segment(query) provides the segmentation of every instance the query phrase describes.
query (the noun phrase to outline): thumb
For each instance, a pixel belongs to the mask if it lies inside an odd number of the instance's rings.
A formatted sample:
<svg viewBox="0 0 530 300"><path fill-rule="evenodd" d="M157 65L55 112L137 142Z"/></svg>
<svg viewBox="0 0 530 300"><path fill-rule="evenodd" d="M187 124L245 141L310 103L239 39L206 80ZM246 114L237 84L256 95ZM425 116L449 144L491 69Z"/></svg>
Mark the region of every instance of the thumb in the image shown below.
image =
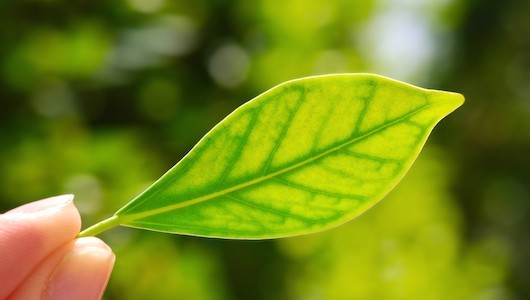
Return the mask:
<svg viewBox="0 0 530 300"><path fill-rule="evenodd" d="M33 202L19 207L0 215L0 299L4 299L29 276L36 266L59 247L73 240L79 232L81 220L79 214L72 201L73 195L64 195Z"/></svg>
<svg viewBox="0 0 530 300"><path fill-rule="evenodd" d="M113 266L115 257L110 248L104 242L94 237L74 239L80 230L80 219L79 214L72 202L73 195L65 195L34 202L14 209L4 214L0 214L0 274L0 300L9 295L8 299L100 299L104 291Z"/></svg>

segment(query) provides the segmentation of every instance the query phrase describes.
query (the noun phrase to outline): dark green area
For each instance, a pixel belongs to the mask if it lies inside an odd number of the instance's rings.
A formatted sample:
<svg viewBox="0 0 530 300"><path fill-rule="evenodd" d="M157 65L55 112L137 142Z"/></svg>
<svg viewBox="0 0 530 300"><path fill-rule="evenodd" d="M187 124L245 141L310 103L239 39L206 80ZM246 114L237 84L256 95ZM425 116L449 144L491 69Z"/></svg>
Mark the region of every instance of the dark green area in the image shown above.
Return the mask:
<svg viewBox="0 0 530 300"><path fill-rule="evenodd" d="M436 128L424 153L396 191L363 216L335 230L299 238L259 242L226 241L174 236L118 227L102 236L118 254L117 264L105 298L109 299L530 299L530 154L530 2L521 0L383 1L372 0L206 1L144 1L140 0L94 1L27 0L0 2L0 204L2 211L36 199L72 192L88 226L112 214L171 167L215 124L242 103L278 83L298 77L335 72L374 72L425 87L456 91L466 95L466 104Z"/></svg>

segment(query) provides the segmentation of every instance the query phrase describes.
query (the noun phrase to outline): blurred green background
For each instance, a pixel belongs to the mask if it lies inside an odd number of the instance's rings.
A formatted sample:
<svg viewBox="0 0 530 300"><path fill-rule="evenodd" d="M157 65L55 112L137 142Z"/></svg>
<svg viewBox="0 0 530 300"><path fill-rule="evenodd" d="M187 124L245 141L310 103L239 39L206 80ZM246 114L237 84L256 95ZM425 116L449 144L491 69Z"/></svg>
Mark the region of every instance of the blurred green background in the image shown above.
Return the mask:
<svg viewBox="0 0 530 300"><path fill-rule="evenodd" d="M168 235L118 227L100 236L114 248L118 258L105 298L110 299L530 299L530 20L530 0L456 0L194 0L116 0L112 1L4 0L0 4L0 209L4 211L30 201L64 193L74 193L86 227L110 215L176 163L209 129L239 105L278 83L298 77L335 72L372 72L426 87L461 92L466 96L466 104L439 125L410 173L388 197L362 216L338 228L314 235L268 241L230 241Z"/></svg>

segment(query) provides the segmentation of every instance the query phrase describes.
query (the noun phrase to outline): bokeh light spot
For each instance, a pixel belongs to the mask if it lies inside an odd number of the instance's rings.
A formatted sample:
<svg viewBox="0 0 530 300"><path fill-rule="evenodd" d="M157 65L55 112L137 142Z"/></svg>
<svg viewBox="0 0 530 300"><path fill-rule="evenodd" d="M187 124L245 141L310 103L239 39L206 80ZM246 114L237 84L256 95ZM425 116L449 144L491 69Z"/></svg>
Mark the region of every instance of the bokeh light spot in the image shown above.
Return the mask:
<svg viewBox="0 0 530 300"><path fill-rule="evenodd" d="M250 64L250 59L246 51L241 47L233 43L228 43L217 48L210 57L208 61L208 70L211 76L218 85L228 88L233 88L239 85L246 79Z"/></svg>

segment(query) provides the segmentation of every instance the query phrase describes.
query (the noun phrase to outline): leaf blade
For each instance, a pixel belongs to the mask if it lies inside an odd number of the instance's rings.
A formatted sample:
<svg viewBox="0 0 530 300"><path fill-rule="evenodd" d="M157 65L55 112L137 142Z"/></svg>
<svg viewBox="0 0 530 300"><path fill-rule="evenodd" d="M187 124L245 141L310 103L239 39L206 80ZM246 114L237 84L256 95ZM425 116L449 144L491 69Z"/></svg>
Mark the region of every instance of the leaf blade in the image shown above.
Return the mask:
<svg viewBox="0 0 530 300"><path fill-rule="evenodd" d="M176 165L146 191L116 213L122 225L166 232L215 237L252 239L280 237L317 231L342 223L360 214L381 199L404 175L420 151L430 132L437 122L462 104L463 96L453 93L425 90L379 76L367 74L342 74L306 78L285 83L270 90L243 105L217 125Z"/></svg>

